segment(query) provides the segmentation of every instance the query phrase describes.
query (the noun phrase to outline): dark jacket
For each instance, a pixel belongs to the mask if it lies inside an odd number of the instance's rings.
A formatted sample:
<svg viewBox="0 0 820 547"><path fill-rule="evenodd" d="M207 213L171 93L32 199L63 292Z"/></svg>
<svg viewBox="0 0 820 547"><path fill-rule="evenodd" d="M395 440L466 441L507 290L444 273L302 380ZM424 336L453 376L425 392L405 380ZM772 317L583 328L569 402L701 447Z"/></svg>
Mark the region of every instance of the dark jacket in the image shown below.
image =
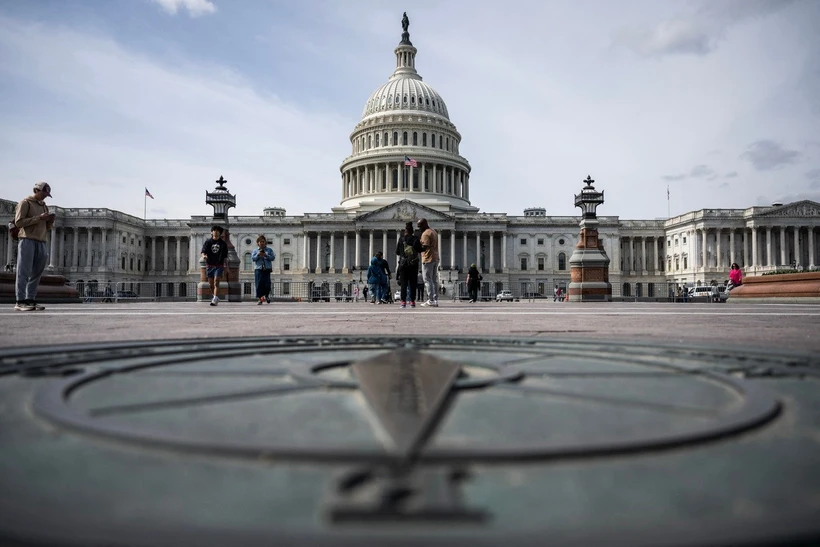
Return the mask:
<svg viewBox="0 0 820 547"><path fill-rule="evenodd" d="M468 283L471 285L478 285L481 279L481 276L477 268L471 266L468 270Z"/></svg>
<svg viewBox="0 0 820 547"><path fill-rule="evenodd" d="M224 264L228 254L228 247L226 242L221 239L215 240L210 238L204 242L201 251L201 253L206 255L206 265L213 267L222 267Z"/></svg>
<svg viewBox="0 0 820 547"><path fill-rule="evenodd" d="M414 274L418 271L420 261L421 245L419 238L414 234L402 236L397 243L396 254L399 258L399 264L397 267L397 275L401 278L405 272L408 271ZM416 251L416 260L411 263L405 259L404 249L406 245L412 246Z"/></svg>
<svg viewBox="0 0 820 547"><path fill-rule="evenodd" d="M387 276L381 263L383 261L374 256L372 257L370 265L367 272L367 279L369 284L374 285L387 284Z"/></svg>

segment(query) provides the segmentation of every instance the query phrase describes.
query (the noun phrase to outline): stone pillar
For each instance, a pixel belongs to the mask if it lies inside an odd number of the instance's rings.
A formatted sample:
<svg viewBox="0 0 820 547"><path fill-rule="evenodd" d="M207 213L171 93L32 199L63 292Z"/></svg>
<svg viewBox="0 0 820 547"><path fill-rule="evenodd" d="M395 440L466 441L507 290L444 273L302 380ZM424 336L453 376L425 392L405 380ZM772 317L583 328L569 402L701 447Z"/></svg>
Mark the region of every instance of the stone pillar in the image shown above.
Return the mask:
<svg viewBox="0 0 820 547"><path fill-rule="evenodd" d="M48 269L52 270L55 269L55 262L54 262L56 251L57 231L57 227L53 224L50 235L50 243L49 260Z"/></svg>
<svg viewBox="0 0 820 547"><path fill-rule="evenodd" d="M705 272L708 266L707 236L707 232L706 228L701 229L702 235L702 247L701 251L702 255L701 260L702 258L702 267Z"/></svg>
<svg viewBox="0 0 820 547"><path fill-rule="evenodd" d="M716 261L716 269L722 269L721 256L721 247L722 231L719 227L716 231L715 240L716 238L716 249L715 253Z"/></svg>
<svg viewBox="0 0 820 547"><path fill-rule="evenodd" d="M151 272L154 273L156 272L156 236L151 236Z"/></svg>
<svg viewBox="0 0 820 547"><path fill-rule="evenodd" d="M735 257L735 231L732 229L730 229L729 234L730 257L730 265L736 262Z"/></svg>
<svg viewBox="0 0 820 547"><path fill-rule="evenodd" d="M494 232L490 230L489 237L489 273L495 273L494 250Z"/></svg>
<svg viewBox="0 0 820 547"><path fill-rule="evenodd" d="M462 257L462 268L464 269L465 273L469 266L468 258L468 254L467 247L468 249L468 244L467 240L468 236L467 232L465 231L462 238L463 242Z"/></svg>
<svg viewBox="0 0 820 547"><path fill-rule="evenodd" d="M309 272L308 254L309 252L309 236L307 231L302 234L303 240L303 249L302 258L300 266L300 270L305 272Z"/></svg>
<svg viewBox="0 0 820 547"><path fill-rule="evenodd" d="M388 253L388 230L383 230L382 237L383 240L382 245L382 251L384 255L385 260L389 256Z"/></svg>
<svg viewBox="0 0 820 547"><path fill-rule="evenodd" d="M348 233L344 231L343 236L343 257L342 274L349 274L348 257Z"/></svg>
<svg viewBox="0 0 820 547"><path fill-rule="evenodd" d="M588 218L584 217L580 223L581 229L579 241L569 259L571 281L567 289L569 302L609 302L612 298L612 290L609 281L609 269L610 261L604 250L598 234L598 220L594 217Z"/></svg>
<svg viewBox="0 0 820 547"><path fill-rule="evenodd" d="M653 244L653 260L652 271L656 273L658 272L659 264L660 247L659 242L660 244L660 238L656 237L655 236Z"/></svg>
<svg viewBox="0 0 820 547"><path fill-rule="evenodd" d="M86 256L85 267L90 269L92 265L92 243L93 237L92 230L89 226L86 231L87 231L87 252Z"/></svg>
<svg viewBox="0 0 820 547"><path fill-rule="evenodd" d="M79 265L79 248L78 250L79 242L79 228L75 226L73 229L73 235L72 258L70 267L76 270Z"/></svg>
<svg viewBox="0 0 820 547"><path fill-rule="evenodd" d="M455 229L450 232L450 268L455 270L456 264L456 260L455 256L456 250L456 241L457 233Z"/></svg>
<svg viewBox="0 0 820 547"><path fill-rule="evenodd" d="M370 229L369 234L369 251L367 259L366 264L369 265L371 260L375 253L374 244L374 231Z"/></svg>
<svg viewBox="0 0 820 547"><path fill-rule="evenodd" d="M441 265L442 251L442 233L443 232L439 231L437 232L438 238L438 244L439 256L439 265Z"/></svg>
<svg viewBox="0 0 820 547"><path fill-rule="evenodd" d="M772 246L771 231L771 227L767 225L766 230L766 266L773 266L772 253Z"/></svg>
<svg viewBox="0 0 820 547"><path fill-rule="evenodd" d="M800 230L800 226L793 226L793 241L794 261L796 265L801 265L801 260L799 240Z"/></svg>
<svg viewBox="0 0 820 547"><path fill-rule="evenodd" d="M355 262L354 267L361 269L362 265L360 256L361 236L360 230L355 230L355 241L354 258Z"/></svg>
<svg viewBox="0 0 820 547"><path fill-rule="evenodd" d="M318 274L322 272L322 260L323 256L321 244L322 236L320 231L317 231L316 255L316 266L314 272Z"/></svg>
<svg viewBox="0 0 820 547"><path fill-rule="evenodd" d="M781 225L780 230L780 248L781 260L780 265L787 265L786 248L786 240L785 227Z"/></svg>
<svg viewBox="0 0 820 547"><path fill-rule="evenodd" d="M502 271L506 272L508 268L507 263L507 245L508 235L506 232L502 232L501 238L502 250Z"/></svg>
<svg viewBox="0 0 820 547"><path fill-rule="evenodd" d="M164 252L163 261L163 272L166 273L168 272L168 259L169 239L166 235L163 238L163 254Z"/></svg>
<svg viewBox="0 0 820 547"><path fill-rule="evenodd" d="M648 269L646 263L646 237L641 237L641 267L642 275L647 275L647 271Z"/></svg>
<svg viewBox="0 0 820 547"><path fill-rule="evenodd" d="M104 227L101 230L101 250L102 252L101 263L99 267L99 271L106 271L107 267L107 231Z"/></svg>
<svg viewBox="0 0 820 547"><path fill-rule="evenodd" d="M329 236L330 254L329 260L330 264L329 273L336 273L335 262L335 232L331 231Z"/></svg>
<svg viewBox="0 0 820 547"><path fill-rule="evenodd" d="M816 264L815 247L815 236L814 232L815 228L814 226L808 226L808 234L809 256L808 254L809 262L809 268L814 268Z"/></svg>
<svg viewBox="0 0 820 547"><path fill-rule="evenodd" d="M427 169L426 164L425 162L424 164L422 164L421 172L420 189L422 191L426 191L426 173Z"/></svg>
<svg viewBox="0 0 820 547"><path fill-rule="evenodd" d="M475 262L478 268L482 267L481 266L480 257L480 243L481 239L480 232L478 229L476 232L476 243L475 258Z"/></svg>
<svg viewBox="0 0 820 547"><path fill-rule="evenodd" d="M753 226L751 246L752 246L752 258L751 262L754 268L759 267L758 250L758 243L757 241L758 231L756 226Z"/></svg>
<svg viewBox="0 0 820 547"><path fill-rule="evenodd" d="M57 263L58 267L60 268L64 267L65 245L65 227L60 229L59 242L59 255ZM12 261L10 257L8 262ZM11 247L10 250L10 254L11 254Z"/></svg>
<svg viewBox="0 0 820 547"><path fill-rule="evenodd" d="M181 258L181 248L182 238L176 235L176 242L175 271L177 272L181 271L182 267Z"/></svg>

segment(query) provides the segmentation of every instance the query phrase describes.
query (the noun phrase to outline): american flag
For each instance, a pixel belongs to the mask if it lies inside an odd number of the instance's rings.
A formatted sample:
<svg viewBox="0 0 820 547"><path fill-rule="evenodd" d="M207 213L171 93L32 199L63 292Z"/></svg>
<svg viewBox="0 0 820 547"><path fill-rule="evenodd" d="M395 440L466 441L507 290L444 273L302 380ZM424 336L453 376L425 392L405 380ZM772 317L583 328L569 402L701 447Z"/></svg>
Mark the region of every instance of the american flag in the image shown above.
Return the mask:
<svg viewBox="0 0 820 547"><path fill-rule="evenodd" d="M417 160L414 159L409 157L410 156L405 156L404 161L404 165L406 166L417 167Z"/></svg>
<svg viewBox="0 0 820 547"><path fill-rule="evenodd" d="M150 197L151 199L155 199L146 187L145 190L145 195L146 197Z"/></svg>

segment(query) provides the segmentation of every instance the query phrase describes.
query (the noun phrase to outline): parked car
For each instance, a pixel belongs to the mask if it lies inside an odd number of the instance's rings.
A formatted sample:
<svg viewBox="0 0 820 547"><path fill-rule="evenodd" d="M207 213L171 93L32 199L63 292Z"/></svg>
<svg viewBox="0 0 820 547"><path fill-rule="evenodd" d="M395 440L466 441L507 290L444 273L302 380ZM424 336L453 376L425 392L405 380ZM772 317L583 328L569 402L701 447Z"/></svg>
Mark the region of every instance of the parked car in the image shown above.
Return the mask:
<svg viewBox="0 0 820 547"><path fill-rule="evenodd" d="M496 295L496 302L508 301L512 302L515 298L510 290L503 290Z"/></svg>
<svg viewBox="0 0 820 547"><path fill-rule="evenodd" d="M689 297L693 299L698 298L703 299L707 299L714 302L725 302L728 298L728 294L725 285L710 286L697 286L689 289Z"/></svg>

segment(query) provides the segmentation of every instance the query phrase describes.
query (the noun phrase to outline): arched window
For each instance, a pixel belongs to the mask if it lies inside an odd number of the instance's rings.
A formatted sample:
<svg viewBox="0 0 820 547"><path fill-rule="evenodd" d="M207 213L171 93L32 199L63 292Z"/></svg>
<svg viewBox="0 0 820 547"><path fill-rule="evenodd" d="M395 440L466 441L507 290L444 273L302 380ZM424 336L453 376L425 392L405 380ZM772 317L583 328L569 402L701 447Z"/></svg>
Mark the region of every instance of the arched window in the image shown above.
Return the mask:
<svg viewBox="0 0 820 547"><path fill-rule="evenodd" d="M367 142L367 149L373 148L372 147L372 136L368 135Z"/></svg>
<svg viewBox="0 0 820 547"><path fill-rule="evenodd" d="M444 137L440 137L439 140L439 148L442 149L443 149L444 141Z"/></svg>
<svg viewBox="0 0 820 547"><path fill-rule="evenodd" d="M435 148L436 144L436 136L435 134L431 134L431 147Z"/></svg>
<svg viewBox="0 0 820 547"><path fill-rule="evenodd" d="M446 148L449 152L450 150L450 139L451 138L447 137L446 144Z"/></svg>
<svg viewBox="0 0 820 547"><path fill-rule="evenodd" d="M243 256L243 269L246 270L252 270L253 268L253 264L251 258L251 254L250 252L246 252Z"/></svg>
<svg viewBox="0 0 820 547"><path fill-rule="evenodd" d="M383 146L388 146L389 144L389 134L388 132L384 132L383 137Z"/></svg>
<svg viewBox="0 0 820 547"><path fill-rule="evenodd" d="M418 134L417 132L413 132L413 146L418 146Z"/></svg>
<svg viewBox="0 0 820 547"><path fill-rule="evenodd" d="M415 105L415 96L411 96L411 104L414 105Z"/></svg>
<svg viewBox="0 0 820 547"><path fill-rule="evenodd" d="M403 132L402 141L402 145L406 146L408 143L408 134L405 130L405 132Z"/></svg>
<svg viewBox="0 0 820 547"><path fill-rule="evenodd" d="M390 97L389 95L388 100L388 105L392 105L393 100L391 95Z"/></svg>
<svg viewBox="0 0 820 547"><path fill-rule="evenodd" d="M426 132L422 134L422 146L427 146L427 136Z"/></svg>
<svg viewBox="0 0 820 547"><path fill-rule="evenodd" d="M558 254L558 270L566 270L566 254L562 252Z"/></svg>
<svg viewBox="0 0 820 547"><path fill-rule="evenodd" d="M398 132L393 131L393 142L391 143L395 146L398 145Z"/></svg>
<svg viewBox="0 0 820 547"><path fill-rule="evenodd" d="M380 136L377 132L375 135L375 147L379 148L379 138Z"/></svg>

